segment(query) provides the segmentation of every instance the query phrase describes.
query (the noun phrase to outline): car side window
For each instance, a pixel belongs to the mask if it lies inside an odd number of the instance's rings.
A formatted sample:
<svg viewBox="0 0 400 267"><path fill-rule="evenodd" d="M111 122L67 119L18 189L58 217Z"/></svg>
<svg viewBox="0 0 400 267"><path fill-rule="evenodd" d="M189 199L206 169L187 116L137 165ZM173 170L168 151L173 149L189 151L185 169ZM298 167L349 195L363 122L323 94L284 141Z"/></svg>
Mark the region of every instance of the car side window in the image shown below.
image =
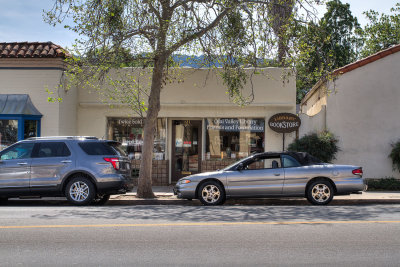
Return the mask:
<svg viewBox="0 0 400 267"><path fill-rule="evenodd" d="M244 169L250 170L259 169L270 169L281 168L281 162L280 157L268 157L262 158L264 157L258 157L260 158L256 158L252 161L247 164Z"/></svg>
<svg viewBox="0 0 400 267"><path fill-rule="evenodd" d="M42 158L47 157L64 157L69 156L71 155L70 151L64 142L44 142L38 144L38 148L37 150L36 157Z"/></svg>
<svg viewBox="0 0 400 267"><path fill-rule="evenodd" d="M34 145L33 143L20 143L8 149L2 153L1 154L0 159L1 157L1 160L23 159L24 159L32 157L31 156Z"/></svg>
<svg viewBox="0 0 400 267"><path fill-rule="evenodd" d="M292 157L288 155L282 155L282 159L283 167L285 168L296 167L300 167L301 165L297 160Z"/></svg>

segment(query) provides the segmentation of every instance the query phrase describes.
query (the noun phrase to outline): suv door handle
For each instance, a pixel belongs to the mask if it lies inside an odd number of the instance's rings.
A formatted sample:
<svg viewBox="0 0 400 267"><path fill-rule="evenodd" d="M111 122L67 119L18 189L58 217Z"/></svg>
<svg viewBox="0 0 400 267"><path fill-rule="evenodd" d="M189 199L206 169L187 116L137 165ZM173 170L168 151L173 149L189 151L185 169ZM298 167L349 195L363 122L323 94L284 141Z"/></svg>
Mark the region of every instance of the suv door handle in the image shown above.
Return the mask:
<svg viewBox="0 0 400 267"><path fill-rule="evenodd" d="M19 162L16 164L21 165L27 165L27 163L25 162Z"/></svg>
<svg viewBox="0 0 400 267"><path fill-rule="evenodd" d="M61 163L71 163L73 161L69 160L65 160L61 161Z"/></svg>
<svg viewBox="0 0 400 267"><path fill-rule="evenodd" d="M280 173L276 173L273 175L277 176L280 176Z"/></svg>

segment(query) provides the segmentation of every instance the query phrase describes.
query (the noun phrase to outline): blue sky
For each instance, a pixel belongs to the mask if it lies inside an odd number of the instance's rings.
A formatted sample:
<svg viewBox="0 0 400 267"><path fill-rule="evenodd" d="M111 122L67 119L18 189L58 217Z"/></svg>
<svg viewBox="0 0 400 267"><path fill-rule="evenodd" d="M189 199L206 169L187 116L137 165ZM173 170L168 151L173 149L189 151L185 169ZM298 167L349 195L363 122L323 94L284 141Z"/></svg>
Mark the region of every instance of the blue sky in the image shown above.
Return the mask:
<svg viewBox="0 0 400 267"><path fill-rule="evenodd" d="M0 42L29 41L39 41L43 42L47 41L51 41L64 47L70 47L78 36L74 33L64 28L60 25L53 27L47 24L43 20L43 10L50 10L55 0L0 0ZM366 21L361 12L372 9L384 13L389 13L391 7L393 7L399 0L341 0L350 4L353 15L356 15L361 25L365 25ZM319 8L319 13L324 14L324 8Z"/></svg>

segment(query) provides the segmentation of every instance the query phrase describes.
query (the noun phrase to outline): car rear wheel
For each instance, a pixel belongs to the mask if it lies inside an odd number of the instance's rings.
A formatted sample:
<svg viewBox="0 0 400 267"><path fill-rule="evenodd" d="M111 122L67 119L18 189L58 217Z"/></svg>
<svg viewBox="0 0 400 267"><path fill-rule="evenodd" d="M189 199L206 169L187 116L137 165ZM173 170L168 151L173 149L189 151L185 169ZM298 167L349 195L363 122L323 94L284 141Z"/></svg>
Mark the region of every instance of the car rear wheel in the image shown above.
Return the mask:
<svg viewBox="0 0 400 267"><path fill-rule="evenodd" d="M310 185L307 190L307 198L309 202L315 205L325 205L329 203L330 203L333 198L334 194L333 188L330 182L325 180L317 180Z"/></svg>
<svg viewBox="0 0 400 267"><path fill-rule="evenodd" d="M78 205L87 205L91 203L94 199L95 195L95 188L93 184L88 178L82 177L79 176L72 179L67 185L65 191L65 195L69 201L73 204Z"/></svg>
<svg viewBox="0 0 400 267"><path fill-rule="evenodd" d="M200 185L198 192L199 200L205 205L222 205L225 201L225 193L222 187L219 183L213 181L209 181Z"/></svg>

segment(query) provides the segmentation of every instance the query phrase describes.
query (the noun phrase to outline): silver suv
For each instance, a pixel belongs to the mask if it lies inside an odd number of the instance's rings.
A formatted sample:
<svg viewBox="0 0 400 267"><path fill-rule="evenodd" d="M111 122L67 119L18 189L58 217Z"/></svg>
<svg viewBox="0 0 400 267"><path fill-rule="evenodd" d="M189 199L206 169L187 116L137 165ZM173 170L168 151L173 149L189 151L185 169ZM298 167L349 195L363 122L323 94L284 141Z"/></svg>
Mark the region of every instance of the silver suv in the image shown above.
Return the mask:
<svg viewBox="0 0 400 267"><path fill-rule="evenodd" d="M64 196L72 203L78 205L86 205L90 203L104 204L109 198L111 194L123 194L133 189L130 162L124 151L120 149L119 143L114 141L100 140L94 137L40 137L38 138L31 138L16 143L0 152L0 201L4 203L9 197L34 196Z"/></svg>

